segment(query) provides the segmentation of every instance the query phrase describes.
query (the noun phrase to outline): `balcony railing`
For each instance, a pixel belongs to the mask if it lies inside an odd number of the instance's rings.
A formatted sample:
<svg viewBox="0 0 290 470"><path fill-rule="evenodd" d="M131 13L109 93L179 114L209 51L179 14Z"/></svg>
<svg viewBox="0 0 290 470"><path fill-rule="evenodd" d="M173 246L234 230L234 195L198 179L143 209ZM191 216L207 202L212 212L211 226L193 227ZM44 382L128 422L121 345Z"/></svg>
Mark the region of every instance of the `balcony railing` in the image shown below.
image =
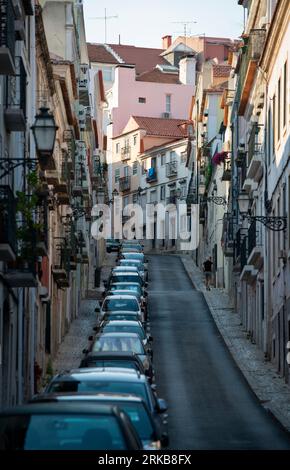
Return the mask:
<svg viewBox="0 0 290 470"><path fill-rule="evenodd" d="M70 266L71 258L70 260L71 254L70 247L66 246L65 242L58 245L57 250L57 257L56 261L53 266L52 271L54 279L58 286L58 287L63 288L69 287L70 283Z"/></svg>
<svg viewBox="0 0 290 470"><path fill-rule="evenodd" d="M0 74L7 75L13 75L15 72L14 62L15 46L15 16L12 3L12 0L0 0Z"/></svg>
<svg viewBox="0 0 290 470"><path fill-rule="evenodd" d="M79 98L80 104L84 106L88 106L90 105L89 96L89 66L86 64L81 64L80 66L79 87Z"/></svg>
<svg viewBox="0 0 290 470"><path fill-rule="evenodd" d="M157 181L157 171L155 167L151 167L153 168L149 168L147 172L146 180L148 183L152 183Z"/></svg>
<svg viewBox="0 0 290 470"><path fill-rule="evenodd" d="M16 74L13 76L6 76L6 107L4 112L5 124L8 131L25 131L26 127L26 73L21 56L15 59L16 69Z"/></svg>
<svg viewBox="0 0 290 470"><path fill-rule="evenodd" d="M126 177L121 177L119 180L119 188L120 192L125 192L130 190L131 184L131 177L129 176L124 176Z"/></svg>
<svg viewBox="0 0 290 470"><path fill-rule="evenodd" d="M131 147L129 146L124 146L126 147L121 148L121 159L122 161L127 160L131 158Z"/></svg>
<svg viewBox="0 0 290 470"><path fill-rule="evenodd" d="M249 255L256 246L257 244L257 234L256 225L256 221L254 220L251 224L248 231L248 253Z"/></svg>
<svg viewBox="0 0 290 470"><path fill-rule="evenodd" d="M176 176L178 172L177 161L173 161L166 164L166 177L171 177Z"/></svg>
<svg viewBox="0 0 290 470"><path fill-rule="evenodd" d="M248 265L247 264L248 254L248 238L245 236L242 241L240 247L240 254L241 266L241 270L243 270L244 266Z"/></svg>
<svg viewBox="0 0 290 470"><path fill-rule="evenodd" d="M0 186L0 261L11 261L15 260L16 255L17 251L16 232L16 203L13 192L10 187L6 185L7 186Z"/></svg>

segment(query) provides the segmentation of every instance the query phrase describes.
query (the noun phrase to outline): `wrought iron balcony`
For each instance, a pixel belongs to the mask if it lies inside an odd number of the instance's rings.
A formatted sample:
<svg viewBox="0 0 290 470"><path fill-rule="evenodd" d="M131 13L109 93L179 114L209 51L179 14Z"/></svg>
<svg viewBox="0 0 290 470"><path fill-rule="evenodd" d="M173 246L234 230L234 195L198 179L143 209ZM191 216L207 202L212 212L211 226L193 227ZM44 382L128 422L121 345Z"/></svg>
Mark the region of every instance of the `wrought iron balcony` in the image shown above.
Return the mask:
<svg viewBox="0 0 290 470"><path fill-rule="evenodd" d="M245 235L241 242L240 247L240 259L241 271L247 265L248 255L248 239Z"/></svg>
<svg viewBox="0 0 290 470"><path fill-rule="evenodd" d="M0 75L15 75L15 64L14 60L15 50L15 16L13 7L12 0L0 0Z"/></svg>
<svg viewBox="0 0 290 470"><path fill-rule="evenodd" d="M233 220L230 214L229 213L225 213L223 219L223 229L222 242L222 246L224 254L224 256L229 257L233 257L234 255L234 250L233 229Z"/></svg>
<svg viewBox="0 0 290 470"><path fill-rule="evenodd" d="M178 171L177 161L173 161L166 164L166 177L172 177L177 175Z"/></svg>
<svg viewBox="0 0 290 470"><path fill-rule="evenodd" d="M8 270L4 276L5 281L9 284L10 287L17 288L30 288L37 287L38 283L37 278L36 265L36 261L27 261L19 258L14 262L8 263Z"/></svg>
<svg viewBox="0 0 290 470"><path fill-rule="evenodd" d="M121 192L125 192L130 191L131 185L131 177L129 176L124 176L126 177L121 177L119 180L119 191Z"/></svg>
<svg viewBox="0 0 290 470"><path fill-rule="evenodd" d="M259 182L261 179L263 175L263 167L264 153L261 145L255 143L254 145L249 147L248 154L248 159L247 178L253 179L255 182Z"/></svg>
<svg viewBox="0 0 290 470"><path fill-rule="evenodd" d="M148 169L146 179L147 182L150 183L156 182L158 178L157 177L157 171L155 167L151 167L153 168Z"/></svg>
<svg viewBox="0 0 290 470"><path fill-rule="evenodd" d="M177 197L176 195L172 195L166 198L166 204L176 204L177 202Z"/></svg>
<svg viewBox="0 0 290 470"><path fill-rule="evenodd" d="M129 146L124 146L126 147L121 148L121 159L122 161L127 160L131 158L131 147Z"/></svg>
<svg viewBox="0 0 290 470"><path fill-rule="evenodd" d="M14 195L10 187L8 185L4 186L0 186L0 261L14 261L16 258L17 249L16 234L16 203Z"/></svg>
<svg viewBox="0 0 290 470"><path fill-rule="evenodd" d="M15 75L6 77L6 100L4 114L5 124L6 128L9 132L18 131L25 131L26 127L26 72L24 67L23 62L21 57L15 58L16 71Z"/></svg>
<svg viewBox="0 0 290 470"><path fill-rule="evenodd" d="M56 252L57 257L56 261L53 266L52 271L54 279L59 288L65 288L69 287L70 283L70 266L71 258L70 260L71 254L70 248L64 242L57 246L57 254Z"/></svg>

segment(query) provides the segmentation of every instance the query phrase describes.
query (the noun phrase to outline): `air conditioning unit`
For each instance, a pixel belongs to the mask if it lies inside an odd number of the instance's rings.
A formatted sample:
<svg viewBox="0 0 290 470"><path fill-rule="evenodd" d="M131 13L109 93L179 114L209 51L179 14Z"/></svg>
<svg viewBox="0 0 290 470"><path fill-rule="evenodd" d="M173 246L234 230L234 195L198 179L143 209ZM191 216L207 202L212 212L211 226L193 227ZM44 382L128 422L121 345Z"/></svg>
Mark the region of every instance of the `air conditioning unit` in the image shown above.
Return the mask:
<svg viewBox="0 0 290 470"><path fill-rule="evenodd" d="M166 112L162 113L162 116L161 114L162 118L167 119L169 119L171 115L169 114L171 113Z"/></svg>

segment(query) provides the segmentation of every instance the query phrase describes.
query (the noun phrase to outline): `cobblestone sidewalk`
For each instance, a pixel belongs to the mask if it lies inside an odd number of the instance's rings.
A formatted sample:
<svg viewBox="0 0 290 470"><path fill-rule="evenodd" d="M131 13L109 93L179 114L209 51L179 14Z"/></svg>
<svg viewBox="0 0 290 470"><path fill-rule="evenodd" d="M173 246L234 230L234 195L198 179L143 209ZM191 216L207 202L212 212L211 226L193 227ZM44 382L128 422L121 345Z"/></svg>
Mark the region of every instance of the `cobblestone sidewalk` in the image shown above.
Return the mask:
<svg viewBox="0 0 290 470"><path fill-rule="evenodd" d="M81 301L81 306L79 316L71 323L69 330L60 346L57 356L53 364L53 370L54 374L61 372L61 371L79 367L83 355L82 352L88 345L88 336L93 334L93 328L97 323L95 308L97 306L103 290L103 280L107 279L110 273L111 267L115 265L115 260L116 256L113 254L108 254L104 261L101 272L101 287L90 292L89 298Z"/></svg>
<svg viewBox="0 0 290 470"><path fill-rule="evenodd" d="M222 289L212 288L209 292L205 289L203 272L194 264L192 259L189 255L181 256L185 268L196 289L203 293L217 326L225 341L235 361L244 375L250 386L264 407L273 414L288 431L290 431L290 388L279 375L272 364L265 361L263 352L247 338L247 334L242 326L239 315L233 309L228 296Z"/></svg>

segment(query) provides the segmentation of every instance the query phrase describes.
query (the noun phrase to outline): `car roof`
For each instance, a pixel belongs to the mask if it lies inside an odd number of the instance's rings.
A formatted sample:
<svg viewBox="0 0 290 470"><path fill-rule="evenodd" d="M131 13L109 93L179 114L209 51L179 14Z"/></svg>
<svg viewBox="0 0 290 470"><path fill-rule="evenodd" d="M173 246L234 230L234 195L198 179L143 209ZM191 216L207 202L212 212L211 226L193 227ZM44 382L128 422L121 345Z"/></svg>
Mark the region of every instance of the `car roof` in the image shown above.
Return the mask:
<svg viewBox="0 0 290 470"><path fill-rule="evenodd" d="M130 382L142 381L146 381L146 377L138 371L134 369L118 368L113 368L106 367L102 368L85 368L73 369L69 371L65 371L53 378L53 382L57 380L62 381L70 381L71 379L88 381L101 380L107 381L108 380L124 380Z"/></svg>
<svg viewBox="0 0 290 470"><path fill-rule="evenodd" d="M129 285L140 288L140 284L138 283L134 283L133 281L129 282L131 281L128 282L125 281L121 282L112 283L111 286L125 285Z"/></svg>
<svg viewBox="0 0 290 470"><path fill-rule="evenodd" d="M108 333L100 333L98 336L98 340L101 336L104 337L114 337L119 338L130 337L135 338L133 337L139 338L138 334L137 333L123 332L110 332Z"/></svg>
<svg viewBox="0 0 290 470"><path fill-rule="evenodd" d="M138 326L142 327L141 323L139 321L129 320L110 320L110 321L106 323L106 326L110 325L117 326L125 326L123 325L132 326Z"/></svg>
<svg viewBox="0 0 290 470"><path fill-rule="evenodd" d="M111 315L109 314L116 315L120 314L129 315L138 315L138 312L134 311L118 310L112 310L105 312L105 315Z"/></svg>
<svg viewBox="0 0 290 470"><path fill-rule="evenodd" d="M129 275L134 276L140 278L140 277L139 273L134 271L129 272L123 271L119 271L121 272L113 273L112 276L113 277L121 275L126 275L124 276Z"/></svg>
<svg viewBox="0 0 290 470"><path fill-rule="evenodd" d="M135 362L139 362L139 357L134 352L130 351L112 351L108 352L104 351L97 351L95 352L90 352L87 354L85 359L92 360L96 360L101 359L99 360L114 359L120 359L124 360L125 359L130 360Z"/></svg>
<svg viewBox="0 0 290 470"><path fill-rule="evenodd" d="M107 300L119 300L117 299L124 300L136 300L136 297L133 295L122 294L120 295L109 295L105 297L104 301Z"/></svg>
<svg viewBox="0 0 290 470"><path fill-rule="evenodd" d="M118 295L122 295L120 296L126 295L130 295L136 298L136 296L137 296L141 297L141 293L135 291L129 290L123 289L125 290L120 289L116 289L116 290L109 291L109 295L108 296L118 297ZM134 292L134 294L130 294L130 292ZM124 294L121 293L125 292L124 293ZM114 293L115 291L115 295Z"/></svg>
<svg viewBox="0 0 290 470"><path fill-rule="evenodd" d="M4 415L33 414L51 414L55 413L82 414L82 413L89 414L94 414L110 415L114 414L114 408L110 405L102 404L98 405L90 403L80 403L77 408L73 403L68 402L64 403L57 402L43 403L34 402L36 403L30 404L19 405L12 408L5 409L0 413L0 417Z"/></svg>
<svg viewBox="0 0 290 470"><path fill-rule="evenodd" d="M37 402L39 400L54 400L67 401L71 400L84 401L117 401L115 400L126 402L140 403L144 404L143 399L139 396L131 394L122 393L104 392L93 393L91 392L86 393L82 392L82 394L77 392L63 393L59 393L46 393L38 395L33 398L33 402Z"/></svg>

